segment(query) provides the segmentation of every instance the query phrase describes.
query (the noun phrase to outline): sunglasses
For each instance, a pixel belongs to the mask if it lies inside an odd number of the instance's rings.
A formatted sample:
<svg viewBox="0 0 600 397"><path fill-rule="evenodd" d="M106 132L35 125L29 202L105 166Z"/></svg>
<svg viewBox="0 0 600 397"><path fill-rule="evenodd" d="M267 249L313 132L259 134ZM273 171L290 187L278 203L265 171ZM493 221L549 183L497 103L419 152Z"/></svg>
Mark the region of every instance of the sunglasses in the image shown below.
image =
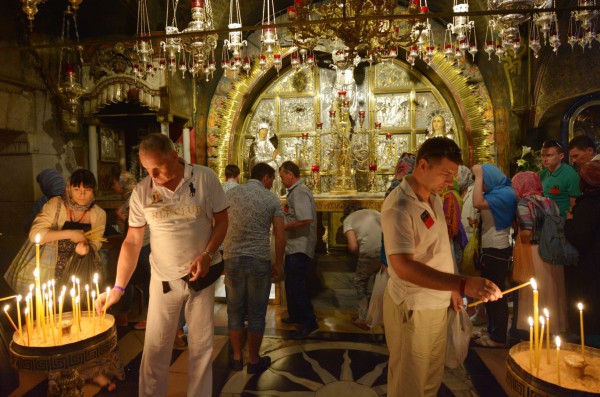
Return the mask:
<svg viewBox="0 0 600 397"><path fill-rule="evenodd" d="M563 147L561 143L556 140L547 140L543 142L542 147L545 148L558 147L556 148L562 149Z"/></svg>

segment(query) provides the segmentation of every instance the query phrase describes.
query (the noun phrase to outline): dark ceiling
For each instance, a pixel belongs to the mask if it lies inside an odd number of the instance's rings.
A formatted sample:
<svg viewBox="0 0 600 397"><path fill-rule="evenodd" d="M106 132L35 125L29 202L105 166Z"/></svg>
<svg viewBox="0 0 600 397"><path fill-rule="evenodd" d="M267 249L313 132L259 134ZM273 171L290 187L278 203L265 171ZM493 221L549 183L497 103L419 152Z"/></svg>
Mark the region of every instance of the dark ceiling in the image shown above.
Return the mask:
<svg viewBox="0 0 600 397"><path fill-rule="evenodd" d="M53 42L60 37L64 11L69 3L65 0L48 0L38 6L38 12L33 23L33 32L30 33L27 18L21 10L21 0L0 0L0 38L5 44L38 44L49 41ZM133 38L136 32L138 0L83 0L78 12L77 23L81 41L101 38L120 39ZM147 5L151 31L160 34L164 33L167 0L147 0ZM259 25L261 21L263 0L241 0L240 4L243 26ZM230 0L212 0L215 29L225 29L228 23ZM190 9L190 0L179 0L177 10L177 20L180 31L184 29L191 20ZM451 0L429 1L431 12L450 11L452 6ZM293 4L293 0L275 0L275 6L278 11L285 11L287 7ZM479 8L478 0L471 0L473 10ZM406 6L409 0L399 0L400 6ZM168 1L172 8L173 0Z"/></svg>
<svg viewBox="0 0 600 397"><path fill-rule="evenodd" d="M81 40L104 37L117 38L130 38L136 35L138 0L83 0L77 15L77 23ZM0 39L21 43L39 40L39 34L49 35L52 41L52 37L60 37L63 13L69 3L65 0L49 0L38 6L38 12L34 19L33 35L29 34L28 22L26 16L21 10L21 0L0 0ZM147 0L147 5L151 31L159 33L164 32L167 0ZM262 17L262 0L241 0L240 4L243 25L247 26L259 24ZM213 0L212 5L216 29L225 29L228 23L229 11L229 0ZM177 9L177 20L179 29L183 30L191 20L190 9L190 0L180 0ZM293 4L293 0L276 0L276 7L282 10Z"/></svg>

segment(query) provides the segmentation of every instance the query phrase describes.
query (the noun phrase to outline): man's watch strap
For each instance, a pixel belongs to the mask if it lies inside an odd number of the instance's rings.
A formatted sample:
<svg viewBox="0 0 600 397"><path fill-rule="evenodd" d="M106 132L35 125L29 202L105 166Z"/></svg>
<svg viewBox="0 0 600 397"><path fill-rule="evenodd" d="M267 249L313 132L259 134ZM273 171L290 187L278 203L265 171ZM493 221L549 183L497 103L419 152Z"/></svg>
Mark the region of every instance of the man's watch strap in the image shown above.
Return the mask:
<svg viewBox="0 0 600 397"><path fill-rule="evenodd" d="M209 257L209 258L212 262L214 256L215 255L210 252L211 251L206 250L202 253L205 254Z"/></svg>

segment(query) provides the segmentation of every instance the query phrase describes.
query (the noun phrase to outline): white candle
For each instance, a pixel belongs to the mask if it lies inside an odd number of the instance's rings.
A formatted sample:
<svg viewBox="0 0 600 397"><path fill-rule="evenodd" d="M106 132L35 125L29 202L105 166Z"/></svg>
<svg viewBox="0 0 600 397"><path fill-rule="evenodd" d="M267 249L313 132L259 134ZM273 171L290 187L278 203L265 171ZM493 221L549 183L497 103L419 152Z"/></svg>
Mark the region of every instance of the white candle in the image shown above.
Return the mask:
<svg viewBox="0 0 600 397"><path fill-rule="evenodd" d="M529 370L531 374L533 369L534 356L533 341L534 343L533 332L533 318L530 316L528 319L530 330L530 334L529 332L530 338L529 348L530 356L530 368Z"/></svg>
<svg viewBox="0 0 600 397"><path fill-rule="evenodd" d="M547 308L544 308L543 310L546 320L546 338L547 358L547 363L549 366L550 362L550 319L549 312Z"/></svg>
<svg viewBox="0 0 600 397"><path fill-rule="evenodd" d="M557 363L557 382L559 386L561 382L560 379L560 352L561 340L559 336L556 336L555 343L556 343Z"/></svg>

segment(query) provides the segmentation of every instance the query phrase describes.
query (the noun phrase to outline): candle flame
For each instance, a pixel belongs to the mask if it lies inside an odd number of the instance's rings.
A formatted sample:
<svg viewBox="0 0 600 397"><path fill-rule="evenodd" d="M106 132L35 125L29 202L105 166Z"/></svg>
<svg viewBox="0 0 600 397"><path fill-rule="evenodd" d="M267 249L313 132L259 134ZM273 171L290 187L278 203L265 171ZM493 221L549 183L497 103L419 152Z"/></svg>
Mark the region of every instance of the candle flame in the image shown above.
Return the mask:
<svg viewBox="0 0 600 397"><path fill-rule="evenodd" d="M92 290L91 295L93 300L95 300L96 294L96 292Z"/></svg>
<svg viewBox="0 0 600 397"><path fill-rule="evenodd" d="M561 344L561 340L559 336L556 336L555 341L557 349L560 349Z"/></svg>
<svg viewBox="0 0 600 397"><path fill-rule="evenodd" d="M78 278L76 278L76 284L80 285L78 284L80 284L80 279Z"/></svg>
<svg viewBox="0 0 600 397"><path fill-rule="evenodd" d="M75 295L75 290L73 287L70 291L70 296L73 298Z"/></svg>
<svg viewBox="0 0 600 397"><path fill-rule="evenodd" d="M40 244L41 238L40 234L38 232L35 237L35 240L36 244Z"/></svg>
<svg viewBox="0 0 600 397"><path fill-rule="evenodd" d="M29 312L29 308L27 308L29 307L25 308L24 313L26 316Z"/></svg>
<svg viewBox="0 0 600 397"><path fill-rule="evenodd" d="M65 294L66 292L66 286L64 285L63 284L61 294Z"/></svg>
<svg viewBox="0 0 600 397"><path fill-rule="evenodd" d="M95 273L93 277L93 279L94 283L98 283L98 273Z"/></svg>
<svg viewBox="0 0 600 397"><path fill-rule="evenodd" d="M533 318L530 316L528 319L528 320L530 327L533 327L533 322L534 324Z"/></svg>
<svg viewBox="0 0 600 397"><path fill-rule="evenodd" d="M545 318L542 316L540 316L539 319L540 323L542 326L545 325Z"/></svg>
<svg viewBox="0 0 600 397"><path fill-rule="evenodd" d="M537 291L537 284L534 278L531 278L530 281L532 287L534 291Z"/></svg>
<svg viewBox="0 0 600 397"><path fill-rule="evenodd" d="M36 268L35 268L33 273L34 277L35 278L39 278L39 270Z"/></svg>
<svg viewBox="0 0 600 397"><path fill-rule="evenodd" d="M71 278L72 283L75 283L76 279L74 275L72 275Z"/></svg>
<svg viewBox="0 0 600 397"><path fill-rule="evenodd" d="M547 308L544 308L543 311L544 313L544 315L548 320L549 316L549 312Z"/></svg>
<svg viewBox="0 0 600 397"><path fill-rule="evenodd" d="M30 294L33 290L34 286L34 284L30 284L29 288ZM34 273L35 275L35 272Z"/></svg>
<svg viewBox="0 0 600 397"><path fill-rule="evenodd" d="M87 283L85 286L85 290L88 291L89 291L89 286Z"/></svg>
<svg viewBox="0 0 600 397"><path fill-rule="evenodd" d="M578 311L583 311L583 305L580 301L577 305L578 309L580 310Z"/></svg>
<svg viewBox="0 0 600 397"><path fill-rule="evenodd" d="M9 308L9 305L8 304L4 306L4 312L7 312Z"/></svg>
<svg viewBox="0 0 600 397"><path fill-rule="evenodd" d="M17 299L17 302L20 302L22 300L22 296L20 295L18 295L16 299Z"/></svg>

